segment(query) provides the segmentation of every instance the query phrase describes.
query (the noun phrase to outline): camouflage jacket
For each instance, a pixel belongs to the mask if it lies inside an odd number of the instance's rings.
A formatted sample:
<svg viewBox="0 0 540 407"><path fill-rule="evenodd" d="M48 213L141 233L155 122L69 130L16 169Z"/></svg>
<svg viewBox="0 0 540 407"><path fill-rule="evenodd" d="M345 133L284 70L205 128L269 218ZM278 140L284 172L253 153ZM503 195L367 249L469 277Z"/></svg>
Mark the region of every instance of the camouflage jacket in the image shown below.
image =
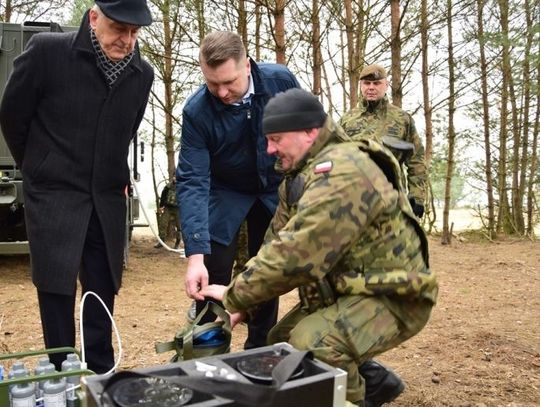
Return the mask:
<svg viewBox="0 0 540 407"><path fill-rule="evenodd" d="M306 157L287 173L279 191L280 202L258 255L248 262L243 272L234 278L226 292L223 302L229 311L249 310L258 303L280 295L299 287L302 301L309 308L323 306L326 301L318 295L324 287L330 290L330 295L369 294L401 295L411 298L423 297L435 302L437 291L435 275L429 270L427 244L424 234L413 213L400 181L399 165L390 152L372 140L357 142L350 141L342 129L329 118ZM376 158L384 168L384 172L370 155ZM393 180L391 184L385 173Z"/></svg>
<svg viewBox="0 0 540 407"><path fill-rule="evenodd" d="M404 159L407 177L406 182L408 186L410 196L414 198L417 203L424 205L426 194L426 169L424 148L416 129L414 121L410 114L398 107L390 104L386 96L379 103L370 106L364 100L359 106L345 114L341 119L340 124L348 135L354 140L365 138L375 139L381 141L382 136L392 136L414 144L414 151L412 155ZM399 161L400 159L399 153L393 151Z"/></svg>

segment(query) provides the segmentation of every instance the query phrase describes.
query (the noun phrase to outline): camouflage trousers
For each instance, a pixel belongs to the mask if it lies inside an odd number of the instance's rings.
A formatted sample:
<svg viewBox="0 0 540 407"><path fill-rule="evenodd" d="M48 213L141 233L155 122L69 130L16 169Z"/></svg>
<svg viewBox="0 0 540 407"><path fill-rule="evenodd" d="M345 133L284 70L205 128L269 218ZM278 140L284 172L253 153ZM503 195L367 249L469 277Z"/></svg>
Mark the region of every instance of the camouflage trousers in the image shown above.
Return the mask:
<svg viewBox="0 0 540 407"><path fill-rule="evenodd" d="M418 333L428 321L433 304L424 300L406 300L398 298L392 299L382 296L369 296L356 295L339 297L333 305L318 310L310 314L298 304L281 319L268 335L268 343L288 342L298 350L311 350L317 359L347 372L347 401L363 405L365 392L364 380L358 372L358 367L367 360L398 345Z"/></svg>
<svg viewBox="0 0 540 407"><path fill-rule="evenodd" d="M177 208L169 207L165 207L165 210L158 217L158 223L159 237L164 241L166 240L174 234L175 239L179 243L181 239L181 233L178 210Z"/></svg>

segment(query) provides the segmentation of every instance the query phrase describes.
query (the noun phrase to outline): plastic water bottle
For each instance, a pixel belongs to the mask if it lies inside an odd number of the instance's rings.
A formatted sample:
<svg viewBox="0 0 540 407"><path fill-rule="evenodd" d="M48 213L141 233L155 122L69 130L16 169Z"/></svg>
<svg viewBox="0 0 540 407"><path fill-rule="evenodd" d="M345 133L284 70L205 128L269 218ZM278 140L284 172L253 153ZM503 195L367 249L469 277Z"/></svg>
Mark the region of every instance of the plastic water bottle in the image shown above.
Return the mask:
<svg viewBox="0 0 540 407"><path fill-rule="evenodd" d="M9 390L11 407L35 407L35 388L33 384L29 382L21 383L11 385ZM11 376L10 378L22 378L28 376L28 371L22 362L16 362L13 366L10 372Z"/></svg>
<svg viewBox="0 0 540 407"><path fill-rule="evenodd" d="M80 376L66 376L67 385L66 394L67 403L67 407L79 407L78 398L75 391L74 387L78 386L80 382ZM75 353L67 354L66 360L63 361L61 368L63 372L65 372L73 370L77 370L81 368L81 363L78 357Z"/></svg>
<svg viewBox="0 0 540 407"><path fill-rule="evenodd" d="M38 364L34 371L35 377L40 376L46 374L55 372L55 366L50 362L48 357L45 356L39 359ZM44 407L43 396L43 389L45 380L36 379L35 384L36 403L36 407Z"/></svg>
<svg viewBox="0 0 540 407"><path fill-rule="evenodd" d="M11 379L16 378L23 377L28 375L28 371L24 365L25 364L21 361L18 361L14 362L7 376L8 380ZM13 389L15 385L11 383L8 387L9 394L10 406L12 405L12 389Z"/></svg>
<svg viewBox="0 0 540 407"><path fill-rule="evenodd" d="M20 384L15 384L11 390L11 407L35 407L36 403L35 394L35 389L33 383L18 383Z"/></svg>
<svg viewBox="0 0 540 407"><path fill-rule="evenodd" d="M24 376L28 376L28 371L23 362L21 361L18 361L14 362L8 374L8 379L10 379L17 375L17 377L20 377L20 375Z"/></svg>
<svg viewBox="0 0 540 407"><path fill-rule="evenodd" d="M4 369L3 365L0 365L0 382L3 381L4 377Z"/></svg>
<svg viewBox="0 0 540 407"><path fill-rule="evenodd" d="M43 391L43 397L44 407L66 407L66 382L65 378L57 378L55 379L49 379L44 382Z"/></svg>

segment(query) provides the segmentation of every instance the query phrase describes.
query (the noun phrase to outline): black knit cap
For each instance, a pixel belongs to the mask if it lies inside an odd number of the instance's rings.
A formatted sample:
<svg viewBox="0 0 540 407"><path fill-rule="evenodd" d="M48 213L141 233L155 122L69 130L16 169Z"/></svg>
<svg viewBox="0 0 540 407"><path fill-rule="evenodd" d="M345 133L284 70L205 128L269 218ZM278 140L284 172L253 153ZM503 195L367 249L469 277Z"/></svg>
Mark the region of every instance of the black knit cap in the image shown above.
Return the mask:
<svg viewBox="0 0 540 407"><path fill-rule="evenodd" d="M95 4L99 7L105 16L117 22L138 26L149 26L152 22L151 12L148 7L146 0L95 0Z"/></svg>
<svg viewBox="0 0 540 407"><path fill-rule="evenodd" d="M267 104L264 110L262 125L264 134L277 133L299 130L309 129L322 127L325 121L327 116L322 105L314 95L304 90L297 88L293 88L284 92L276 94Z"/></svg>

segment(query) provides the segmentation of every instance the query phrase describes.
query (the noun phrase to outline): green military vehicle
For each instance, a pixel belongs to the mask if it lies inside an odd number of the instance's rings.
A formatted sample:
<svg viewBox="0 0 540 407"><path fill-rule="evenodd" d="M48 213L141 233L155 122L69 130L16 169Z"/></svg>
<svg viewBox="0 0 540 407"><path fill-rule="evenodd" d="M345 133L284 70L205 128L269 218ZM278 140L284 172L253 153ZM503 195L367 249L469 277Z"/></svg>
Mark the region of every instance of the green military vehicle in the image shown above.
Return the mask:
<svg viewBox="0 0 540 407"><path fill-rule="evenodd" d="M22 175L14 160L0 131L0 254L23 254L29 252L24 217L24 200L22 188L23 180ZM28 22L21 24L0 22L0 99L13 67L13 62L16 57L21 54L32 35L41 32L61 32L77 30L77 27L67 27L52 23ZM127 217L126 222L125 262L127 265L127 255L132 231L139 214L139 202L130 185L126 192ZM137 163L138 149L137 141L134 139L131 151L133 179L138 180ZM141 160L143 150L141 145Z"/></svg>

